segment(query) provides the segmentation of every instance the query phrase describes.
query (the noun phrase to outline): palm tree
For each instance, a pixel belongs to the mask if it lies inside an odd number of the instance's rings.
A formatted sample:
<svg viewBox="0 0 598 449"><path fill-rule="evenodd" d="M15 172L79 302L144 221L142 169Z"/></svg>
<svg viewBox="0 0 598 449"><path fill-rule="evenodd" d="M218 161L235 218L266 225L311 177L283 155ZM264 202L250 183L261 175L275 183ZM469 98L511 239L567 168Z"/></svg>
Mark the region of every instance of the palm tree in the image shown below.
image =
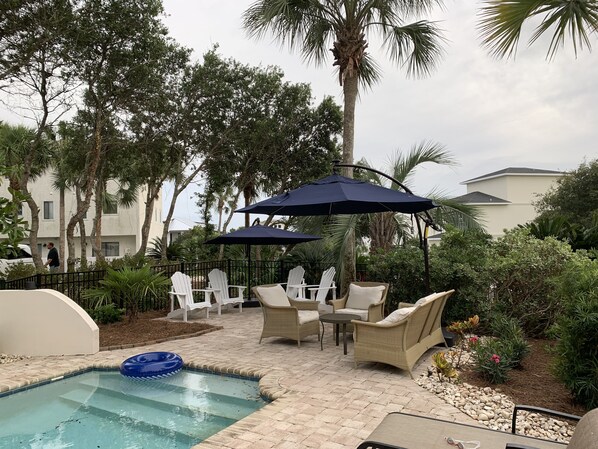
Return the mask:
<svg viewBox="0 0 598 449"><path fill-rule="evenodd" d="M269 29L283 43L293 49L299 47L305 60L319 64L323 63L330 47L334 58L333 65L338 67L338 78L343 90L344 103L343 110L343 148L342 163L353 164L355 107L359 85L370 88L381 76L374 61L366 51L368 44L367 37L375 33L383 38L383 46L388 52L390 59L407 69L408 76L426 76L435 66L442 52L440 30L431 21L419 20L410 24L404 24L406 18L427 13L435 6L442 4L441 0L379 0L375 1L351 0L256 0L244 14L244 25L252 36L262 37ZM342 278L341 287L343 291L355 277L355 234L348 233L344 253L346 270ZM352 169L344 167L344 175L352 177Z"/></svg>
<svg viewBox="0 0 598 449"><path fill-rule="evenodd" d="M256 0L244 14L244 25L252 36L261 37L269 30L283 43L293 49L299 47L303 56L308 62L323 63L330 45L334 60L333 65L338 67L340 84L343 88L344 104L343 133L343 163L353 164L354 130L354 115L359 83L363 87L369 87L381 77L375 63L366 51L368 44L367 37L375 33L381 35L390 59L407 68L408 75L419 76L428 74L435 66L442 52L440 31L433 22L420 20L410 24L404 24L404 18L427 13L435 6L441 4L441 0L415 0L411 1L393 0L367 1L345 0L306 0L301 2L290 0ZM352 171L347 169L346 174L351 177Z"/></svg>
<svg viewBox="0 0 598 449"><path fill-rule="evenodd" d="M584 46L591 50L590 34L598 31L598 0L485 0L485 4L480 13L481 18L479 27L483 38L483 44L497 57L507 57L514 56L520 37L523 24L527 21L539 18L543 18L528 41L530 45L551 28L554 29L546 57L553 59L559 47L564 46L565 36L569 35L576 55Z"/></svg>

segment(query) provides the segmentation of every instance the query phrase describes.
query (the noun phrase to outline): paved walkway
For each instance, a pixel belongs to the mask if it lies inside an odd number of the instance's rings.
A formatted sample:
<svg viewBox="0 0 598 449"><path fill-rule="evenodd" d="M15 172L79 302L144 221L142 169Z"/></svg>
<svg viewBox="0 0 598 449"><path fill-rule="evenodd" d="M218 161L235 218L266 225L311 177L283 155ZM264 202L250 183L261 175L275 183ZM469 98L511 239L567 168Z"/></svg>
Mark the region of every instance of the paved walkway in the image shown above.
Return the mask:
<svg viewBox="0 0 598 449"><path fill-rule="evenodd" d="M310 448L334 449L354 448L367 437L388 412L398 411L475 424L471 418L415 384L406 372L386 365L362 362L356 369L353 360L352 342L350 338L348 355L343 355L342 344L338 347L334 344L331 327L327 327L322 352L316 336L307 337L299 349L294 341L269 337L258 344L262 323L261 309L245 309L240 315L237 310L224 312L221 316L211 314L209 323L223 326L222 330L196 337L129 349L104 351L92 356L36 357L0 366L0 392L94 366L117 367L123 359L138 353L149 351L174 351L180 354L188 365L217 371L259 376L261 391L275 400L258 411L199 444L194 448L275 448L279 449ZM413 373L424 370L425 361Z"/></svg>

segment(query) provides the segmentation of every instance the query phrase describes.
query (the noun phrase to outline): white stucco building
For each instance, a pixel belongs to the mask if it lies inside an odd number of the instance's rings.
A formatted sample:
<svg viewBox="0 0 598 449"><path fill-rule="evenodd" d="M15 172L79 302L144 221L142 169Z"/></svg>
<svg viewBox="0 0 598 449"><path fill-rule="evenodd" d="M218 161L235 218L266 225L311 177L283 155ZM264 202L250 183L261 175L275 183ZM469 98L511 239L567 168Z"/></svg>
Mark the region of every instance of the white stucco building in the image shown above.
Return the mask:
<svg viewBox="0 0 598 449"><path fill-rule="evenodd" d="M477 206L481 212L481 220L487 232L494 237L498 237L504 234L504 230L513 228L520 224L524 224L532 220L537 216L533 203L554 186L559 178L565 175L565 173L556 171L530 168L510 167L471 179L463 182L467 188L467 193L454 199L464 203Z"/></svg>
<svg viewBox="0 0 598 449"><path fill-rule="evenodd" d="M102 244L104 255L118 257L128 254L133 254L138 250L141 240L141 231L145 214L145 197L146 193L143 188L138 194L138 200L129 208L118 206L110 211L105 209L102 215ZM52 174L48 172L34 182L29 184L30 191L40 210L39 217L38 249L44 259L47 253L46 244L51 241L58 247L59 236L60 194L53 186ZM155 203L148 242L152 242L152 238L161 236L163 225L161 218L162 210L161 192ZM95 205L93 197L90 207L84 220L87 239L87 256L93 256L89 236L92 230ZM76 200L74 192L67 190L65 196L65 215L66 225L71 217L76 211ZM80 257L81 247L79 226L75 230L76 257ZM5 178L0 185L0 195L10 197L8 190L8 182ZM22 215L25 221L30 222L31 214L28 206L23 202ZM114 193L117 187L115 181L109 181L108 186L108 191ZM28 238L22 242L29 244Z"/></svg>

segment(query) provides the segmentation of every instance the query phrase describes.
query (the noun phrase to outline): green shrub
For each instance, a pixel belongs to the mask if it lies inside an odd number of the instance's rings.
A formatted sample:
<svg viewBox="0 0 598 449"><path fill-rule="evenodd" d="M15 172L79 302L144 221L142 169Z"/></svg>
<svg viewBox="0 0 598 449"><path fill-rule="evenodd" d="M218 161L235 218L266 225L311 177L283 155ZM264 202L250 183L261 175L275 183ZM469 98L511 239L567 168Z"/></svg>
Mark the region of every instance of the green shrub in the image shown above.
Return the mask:
<svg viewBox="0 0 598 449"><path fill-rule="evenodd" d="M528 344L525 339L524 333L520 325L516 319L507 317L503 315L498 314L492 317L490 326L493 335L501 340L502 347L504 353L509 355L510 363L513 368L521 368L521 364L524 357L528 354L530 349Z"/></svg>
<svg viewBox="0 0 598 449"><path fill-rule="evenodd" d="M552 294L555 288L553 280L561 275L568 261L577 257L584 257L572 252L570 246L551 237L541 240L530 235L528 229L517 229L508 232L492 244L487 263L487 272L493 287L492 310L517 319L527 336L534 337L544 336L549 327L554 323L561 309L561 302Z"/></svg>
<svg viewBox="0 0 598 449"><path fill-rule="evenodd" d="M435 292L456 289L455 293L448 300L443 313L443 323L450 323L464 320L471 316L476 315L480 316L483 322L487 321L489 310L488 296L490 283L486 274L487 256L491 237L482 231L474 230L463 231L449 228L445 232L439 245L430 248L431 290Z"/></svg>
<svg viewBox="0 0 598 449"><path fill-rule="evenodd" d="M397 310L399 302L414 302L425 294L423 251L417 247L413 246L395 248L387 252L378 252L370 256L370 264L368 268L368 280L372 280L389 283L389 290L385 304L387 312Z"/></svg>
<svg viewBox="0 0 598 449"><path fill-rule="evenodd" d="M5 270L4 274L7 281L29 277L35 275L37 271L34 265L21 262L16 263L8 265Z"/></svg>
<svg viewBox="0 0 598 449"><path fill-rule="evenodd" d="M83 297L97 301L95 307L117 302L120 298L124 303L129 320L136 319L139 308L139 304L153 296L163 295L170 284L170 280L163 275L152 273L149 264L138 269L125 267L120 270L115 270L108 267L106 277L99 282L100 286L96 288L89 289L83 293Z"/></svg>
<svg viewBox="0 0 598 449"><path fill-rule="evenodd" d="M117 308L115 304L111 303L112 304L103 305L94 309L88 311L91 318L98 324L108 324L117 322L122 320L125 310Z"/></svg>
<svg viewBox="0 0 598 449"><path fill-rule="evenodd" d="M585 259L575 261L569 264L566 271L559 280L556 296L564 303L564 309L552 331L557 338L555 372L574 396L575 400L589 409L598 407L598 260Z"/></svg>

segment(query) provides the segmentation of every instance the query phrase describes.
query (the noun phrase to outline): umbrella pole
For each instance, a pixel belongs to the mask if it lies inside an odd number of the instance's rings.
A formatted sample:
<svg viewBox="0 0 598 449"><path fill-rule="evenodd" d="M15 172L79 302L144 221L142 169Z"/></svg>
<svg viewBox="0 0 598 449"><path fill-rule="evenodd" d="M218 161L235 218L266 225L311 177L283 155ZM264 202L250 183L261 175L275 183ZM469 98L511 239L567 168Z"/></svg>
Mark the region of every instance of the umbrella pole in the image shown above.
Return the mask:
<svg viewBox="0 0 598 449"><path fill-rule="evenodd" d="M247 288L248 292L247 299L248 301L251 300L251 248L249 244L246 244L246 253L248 257L248 269Z"/></svg>

